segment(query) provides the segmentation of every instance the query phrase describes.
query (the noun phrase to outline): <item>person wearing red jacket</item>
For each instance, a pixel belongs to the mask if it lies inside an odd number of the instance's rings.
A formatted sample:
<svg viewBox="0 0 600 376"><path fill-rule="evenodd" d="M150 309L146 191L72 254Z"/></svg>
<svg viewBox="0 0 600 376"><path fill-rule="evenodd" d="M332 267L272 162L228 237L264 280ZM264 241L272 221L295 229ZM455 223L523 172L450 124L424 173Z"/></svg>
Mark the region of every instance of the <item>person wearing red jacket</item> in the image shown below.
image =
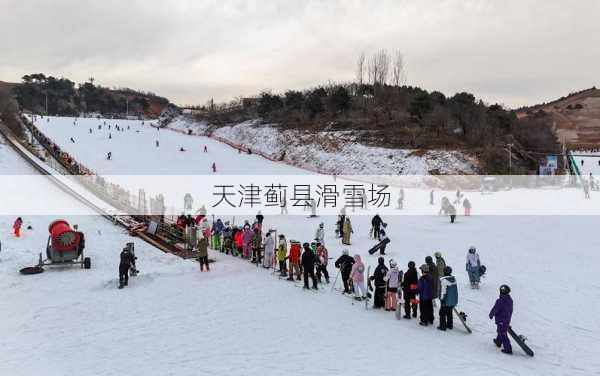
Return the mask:
<svg viewBox="0 0 600 376"><path fill-rule="evenodd" d="M23 221L21 217L18 217L15 221L13 225L13 229L15 237L19 238L20 236L20 231Z"/></svg>
<svg viewBox="0 0 600 376"><path fill-rule="evenodd" d="M291 244L288 258L289 260L289 275L288 280L293 281L294 279L294 272L295 272L297 280L301 280L301 276L300 263L301 252L300 243L291 241Z"/></svg>

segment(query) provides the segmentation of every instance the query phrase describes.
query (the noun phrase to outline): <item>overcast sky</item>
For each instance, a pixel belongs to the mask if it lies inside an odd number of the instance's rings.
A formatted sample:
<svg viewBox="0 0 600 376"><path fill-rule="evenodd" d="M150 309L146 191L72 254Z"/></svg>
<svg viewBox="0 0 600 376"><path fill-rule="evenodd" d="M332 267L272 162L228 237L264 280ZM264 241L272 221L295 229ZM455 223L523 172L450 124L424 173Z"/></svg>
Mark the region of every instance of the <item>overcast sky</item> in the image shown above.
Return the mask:
<svg viewBox="0 0 600 376"><path fill-rule="evenodd" d="M219 101L256 93L264 89L276 91L306 88L330 81L344 82L354 80L356 60L361 51L369 53L381 48L403 51L407 65L407 83L450 94L467 90L486 101L515 106L549 100L579 89L600 85L600 0L553 0L357 1L350 0L328 1L259 0L255 1L145 0L0 0L0 81L19 81L24 74L37 72L66 77L81 83L91 76L102 86L128 87L158 93L179 104L202 104L212 97Z"/></svg>

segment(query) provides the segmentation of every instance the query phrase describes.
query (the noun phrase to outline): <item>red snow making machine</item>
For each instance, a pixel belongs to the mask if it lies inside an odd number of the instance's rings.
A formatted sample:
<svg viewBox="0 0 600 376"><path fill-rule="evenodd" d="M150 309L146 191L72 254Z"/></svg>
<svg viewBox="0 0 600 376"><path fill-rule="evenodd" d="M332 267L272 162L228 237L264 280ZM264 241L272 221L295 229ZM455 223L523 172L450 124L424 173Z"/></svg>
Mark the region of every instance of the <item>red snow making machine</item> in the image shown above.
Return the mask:
<svg viewBox="0 0 600 376"><path fill-rule="evenodd" d="M81 265L81 268L91 269L91 259L84 256L85 241L83 233L71 228L68 222L64 220L56 220L51 223L48 229L50 234L46 248L46 259L42 260L42 253L40 253L39 260L39 267L46 266L73 264Z"/></svg>

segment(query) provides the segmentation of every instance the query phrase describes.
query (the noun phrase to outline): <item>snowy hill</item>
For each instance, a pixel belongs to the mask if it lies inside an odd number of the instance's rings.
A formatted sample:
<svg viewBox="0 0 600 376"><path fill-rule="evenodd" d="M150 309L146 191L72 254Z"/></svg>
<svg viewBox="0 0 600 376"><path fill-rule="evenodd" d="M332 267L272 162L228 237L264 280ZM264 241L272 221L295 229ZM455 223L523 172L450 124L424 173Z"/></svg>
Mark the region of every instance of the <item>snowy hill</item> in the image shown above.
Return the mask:
<svg viewBox="0 0 600 376"><path fill-rule="evenodd" d="M167 126L172 129L199 135L206 135L241 146L251 148L252 152L257 152L274 160L282 161L291 165L327 174L350 175L366 175L389 174L393 175L464 174L474 174L478 168L476 159L459 151L392 149L369 146L360 143L352 132L338 131L326 131L315 133L303 132L296 130L281 130L273 126L260 124L254 121L250 121L231 126L213 128L202 122L195 122L184 117L180 117Z"/></svg>
<svg viewBox="0 0 600 376"><path fill-rule="evenodd" d="M594 216L461 216L453 226L446 217L434 215L384 216L390 239L386 260L395 259L403 270L410 259L421 265L425 257L439 250L454 269L459 288L459 308L465 311L474 333L468 336L456 321L454 331L443 332L417 325L417 320L396 320L391 312L368 310L326 285L319 292L307 292L243 260L211 251L210 256L216 259L209 273L199 273L197 263L167 255L136 240L136 251L141 272L125 290L116 290L118 253L130 237L99 216L66 217L86 232L88 254L93 258L92 270L54 269L37 276L19 276L17 269L34 263L47 238L46 227L53 217L25 216L25 224L34 227L17 240L10 232L14 216L0 217L0 286L0 310L6 313L0 323L0 375L183 375L213 374L242 375L337 375L394 374L507 375L590 375L600 368L596 355L600 329L593 314L599 307L596 279L600 238L592 236L598 224ZM201 172L208 169L212 159L233 160L240 164L224 167L235 173L244 172L295 174L298 169L255 156L239 155L235 150L205 138L187 137L122 121L118 124L131 128L129 137L113 134L110 149L115 157L108 164L104 157L108 149L107 132L86 137L89 126L66 121L70 128L50 121L44 130L58 139L76 157L102 173L118 173L184 170L195 164ZM319 223L324 222L330 257L337 258L345 247L375 267L378 256L366 252L374 243L367 235L371 226L369 216L355 216L350 211L354 229L351 247L342 246L334 234L336 217L266 216L264 225L291 239L310 242ZM513 342L515 356L502 355L491 342L496 328L487 316L501 283L510 284L515 305L512 327L528 336L536 358L527 358ZM466 251L475 244L488 271L480 290L471 290L464 269ZM0 174L34 173L12 150L0 142ZM523 200L514 191L478 198L481 206L510 207ZM198 152L192 162L178 165L180 142ZM406 207L425 205L426 196L407 190ZM154 155L154 139L159 132L161 145L168 145L159 157ZM204 158L200 147L209 142L210 159ZM58 189L54 199L69 201ZM583 203L596 203L600 197L594 195ZM39 185L40 190L53 191L52 185ZM336 271L330 262L329 269L333 279ZM4 194L20 194L17 189ZM246 218L236 216L236 224Z"/></svg>

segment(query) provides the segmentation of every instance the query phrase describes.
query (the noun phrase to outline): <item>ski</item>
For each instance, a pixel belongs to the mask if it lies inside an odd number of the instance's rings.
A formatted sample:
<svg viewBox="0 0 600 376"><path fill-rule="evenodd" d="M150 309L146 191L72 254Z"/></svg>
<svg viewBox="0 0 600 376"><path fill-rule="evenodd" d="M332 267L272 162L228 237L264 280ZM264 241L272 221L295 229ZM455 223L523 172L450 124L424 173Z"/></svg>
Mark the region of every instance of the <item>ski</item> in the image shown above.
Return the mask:
<svg viewBox="0 0 600 376"><path fill-rule="evenodd" d="M463 311L459 312L455 306L453 309L453 311L454 313L459 320L462 324L468 333L471 334L472 332L471 328L468 326L466 322L467 316Z"/></svg>
<svg viewBox="0 0 600 376"><path fill-rule="evenodd" d="M515 333L511 326L509 326L508 331L509 335L513 338L526 354L532 357L534 356L534 352L533 351L526 343L527 339L525 336Z"/></svg>

